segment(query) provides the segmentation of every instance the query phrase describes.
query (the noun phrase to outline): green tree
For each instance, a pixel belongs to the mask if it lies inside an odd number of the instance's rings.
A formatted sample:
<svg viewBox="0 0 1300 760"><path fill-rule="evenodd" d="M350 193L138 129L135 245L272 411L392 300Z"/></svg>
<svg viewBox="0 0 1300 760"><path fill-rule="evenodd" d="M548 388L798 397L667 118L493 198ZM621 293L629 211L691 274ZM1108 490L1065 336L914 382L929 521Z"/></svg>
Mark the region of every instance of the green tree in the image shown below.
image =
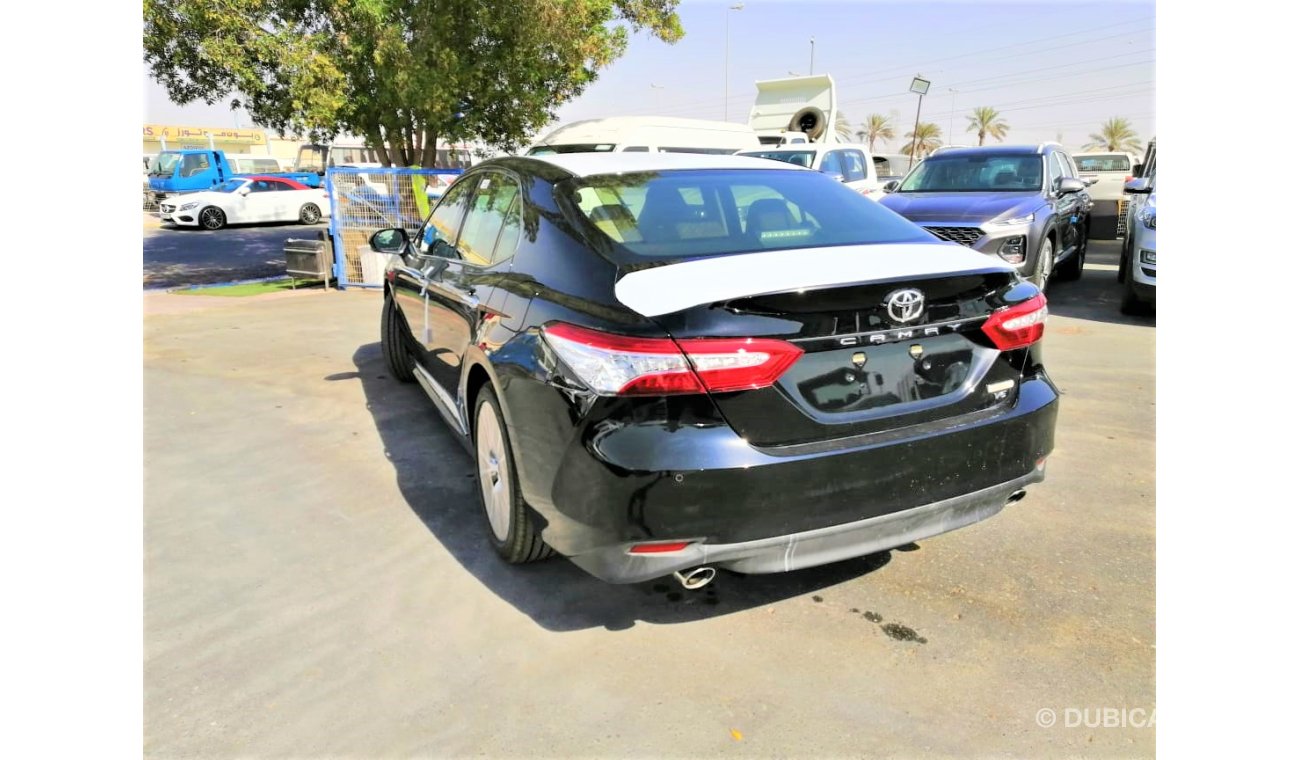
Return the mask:
<svg viewBox="0 0 1300 760"><path fill-rule="evenodd" d="M144 61L175 103L231 101L232 107L245 107L257 124L283 133L297 132L322 140L346 132L364 137L389 164L433 166L438 142L476 139L503 149L516 149L527 136L554 119L556 109L581 93L603 69L625 52L630 33L645 29L664 42L676 42L683 34L676 12L676 0L277 0L144 0Z"/></svg>
<svg viewBox="0 0 1300 760"><path fill-rule="evenodd" d="M871 114L866 121L862 123L863 130L860 134L865 133L867 143L870 151L874 151L874 144L877 139L887 141L895 138L895 132L889 116L878 114Z"/></svg>
<svg viewBox="0 0 1300 760"><path fill-rule="evenodd" d="M1089 134L1090 142L1083 146L1085 150L1122 151L1132 153L1139 153L1143 150L1138 136L1127 119L1119 117L1114 117L1103 123L1100 133Z"/></svg>
<svg viewBox="0 0 1300 760"><path fill-rule="evenodd" d="M929 154L942 145L942 133L938 125L933 123L923 122L916 127L914 132L907 133L904 137L908 142L910 153L916 158L920 158Z"/></svg>
<svg viewBox="0 0 1300 760"><path fill-rule="evenodd" d="M973 109L972 114L966 117L968 121L967 133L973 131L977 132L980 146L984 146L986 137L990 137L1000 142L1004 140L1009 130L1009 124L1001 118L999 113L991 107L984 106Z"/></svg>

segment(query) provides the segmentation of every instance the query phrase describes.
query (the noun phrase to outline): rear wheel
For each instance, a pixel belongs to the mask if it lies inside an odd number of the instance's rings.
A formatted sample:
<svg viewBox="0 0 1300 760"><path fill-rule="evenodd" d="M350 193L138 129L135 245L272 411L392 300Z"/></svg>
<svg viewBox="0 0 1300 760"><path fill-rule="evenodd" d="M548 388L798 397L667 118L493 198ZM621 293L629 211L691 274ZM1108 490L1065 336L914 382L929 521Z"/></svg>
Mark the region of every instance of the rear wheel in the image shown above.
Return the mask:
<svg viewBox="0 0 1300 760"><path fill-rule="evenodd" d="M311 203L307 203L300 209L299 221L304 224L316 224L321 218L321 212L319 207Z"/></svg>
<svg viewBox="0 0 1300 760"><path fill-rule="evenodd" d="M213 230L218 230L225 226L227 222L226 214L219 208L210 206L204 208L199 212L198 219L200 224L204 229Z"/></svg>
<svg viewBox="0 0 1300 760"><path fill-rule="evenodd" d="M476 459L476 471L482 503L489 530L489 539L496 552L509 563L518 564L530 562L550 556L553 552L543 541L528 517L514 470L511 446L498 399L491 386L485 386L478 396L474 416L474 439Z"/></svg>
<svg viewBox="0 0 1300 760"><path fill-rule="evenodd" d="M414 362L407 345L407 330L405 322L392 297L385 297L381 322L381 346L385 360L392 375L401 382L412 382L414 378Z"/></svg>

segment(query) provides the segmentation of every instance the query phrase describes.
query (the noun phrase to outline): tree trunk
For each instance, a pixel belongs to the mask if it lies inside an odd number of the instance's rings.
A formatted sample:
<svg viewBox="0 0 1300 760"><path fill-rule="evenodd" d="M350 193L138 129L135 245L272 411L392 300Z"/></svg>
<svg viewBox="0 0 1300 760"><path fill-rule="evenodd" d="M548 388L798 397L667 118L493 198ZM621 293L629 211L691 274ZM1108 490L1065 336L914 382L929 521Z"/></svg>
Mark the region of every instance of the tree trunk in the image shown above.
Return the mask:
<svg viewBox="0 0 1300 760"><path fill-rule="evenodd" d="M424 142L424 147L421 158L421 166L426 169L433 168L437 168L437 150L438 138L437 134L426 129L424 133L425 137Z"/></svg>

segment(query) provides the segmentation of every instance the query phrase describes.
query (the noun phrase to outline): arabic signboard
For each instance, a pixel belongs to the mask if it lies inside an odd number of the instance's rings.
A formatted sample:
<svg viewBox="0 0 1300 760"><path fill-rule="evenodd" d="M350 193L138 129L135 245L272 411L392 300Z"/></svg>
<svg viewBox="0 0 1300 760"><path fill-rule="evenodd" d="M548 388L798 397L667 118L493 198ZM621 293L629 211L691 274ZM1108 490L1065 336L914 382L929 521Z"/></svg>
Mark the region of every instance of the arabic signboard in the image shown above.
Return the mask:
<svg viewBox="0 0 1300 760"><path fill-rule="evenodd" d="M159 141L165 138L168 142L199 143L206 145L209 134L216 143L236 143L261 146L267 145L265 134L262 130L244 129L190 127L183 126L147 124L143 128L143 140L148 141Z"/></svg>

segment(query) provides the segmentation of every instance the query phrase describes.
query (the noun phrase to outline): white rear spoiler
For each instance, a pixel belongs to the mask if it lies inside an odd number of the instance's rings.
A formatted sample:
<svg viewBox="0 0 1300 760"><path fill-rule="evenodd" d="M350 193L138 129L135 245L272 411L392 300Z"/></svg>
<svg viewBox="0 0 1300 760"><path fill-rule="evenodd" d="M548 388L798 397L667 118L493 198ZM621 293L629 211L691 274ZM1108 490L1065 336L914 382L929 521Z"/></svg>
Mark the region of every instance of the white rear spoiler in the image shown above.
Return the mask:
<svg viewBox="0 0 1300 760"><path fill-rule="evenodd" d="M982 254L960 245L944 243L900 243L797 249L731 255L687 261L634 271L616 280L615 295L622 304L648 318L700 306L744 297L829 288L864 283L1014 270L998 257Z"/></svg>

